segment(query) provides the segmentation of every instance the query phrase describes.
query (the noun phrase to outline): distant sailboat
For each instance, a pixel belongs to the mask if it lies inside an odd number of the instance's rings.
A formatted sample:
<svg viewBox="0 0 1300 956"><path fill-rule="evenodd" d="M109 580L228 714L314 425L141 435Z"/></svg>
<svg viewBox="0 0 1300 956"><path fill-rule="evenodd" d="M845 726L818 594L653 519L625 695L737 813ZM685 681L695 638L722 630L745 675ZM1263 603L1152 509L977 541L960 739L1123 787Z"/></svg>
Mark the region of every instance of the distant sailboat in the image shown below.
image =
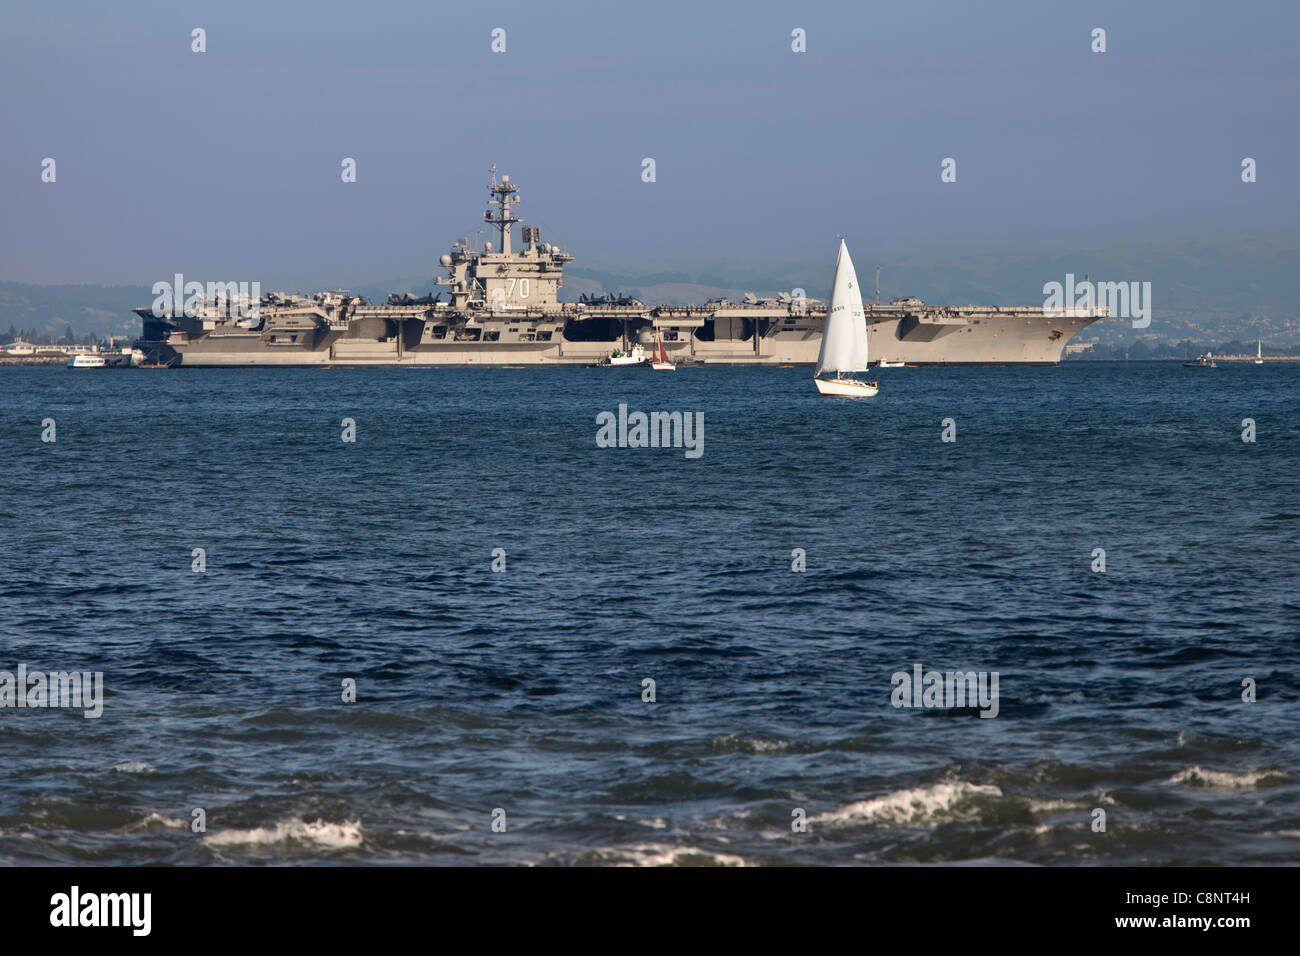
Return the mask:
<svg viewBox="0 0 1300 956"><path fill-rule="evenodd" d="M1253 363L1259 365L1263 364L1262 353L1262 345L1261 340L1257 340L1257 357Z"/></svg>
<svg viewBox="0 0 1300 956"><path fill-rule="evenodd" d="M657 351L651 363L651 368L655 370L675 370L675 365L671 362L663 345L662 340L656 329L656 345Z"/></svg>
<svg viewBox="0 0 1300 956"><path fill-rule="evenodd" d="M864 310L854 268L845 243L841 240L830 304L827 313L814 380L820 394L845 397L872 397L878 393L877 383L863 381L852 377L852 373L866 370L868 363L868 342ZM825 372L835 372L835 378L819 378Z"/></svg>

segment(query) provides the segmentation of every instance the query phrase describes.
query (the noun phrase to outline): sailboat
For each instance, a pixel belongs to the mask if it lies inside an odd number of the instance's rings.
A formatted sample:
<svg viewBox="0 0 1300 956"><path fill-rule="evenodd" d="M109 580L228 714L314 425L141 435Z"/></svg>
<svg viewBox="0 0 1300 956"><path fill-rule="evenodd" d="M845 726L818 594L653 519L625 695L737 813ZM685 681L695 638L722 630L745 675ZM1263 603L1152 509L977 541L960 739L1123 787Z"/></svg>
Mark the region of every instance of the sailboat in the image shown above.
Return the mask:
<svg viewBox="0 0 1300 956"><path fill-rule="evenodd" d="M1259 365L1263 365L1262 352L1262 341L1257 339L1257 356L1253 364Z"/></svg>
<svg viewBox="0 0 1300 956"><path fill-rule="evenodd" d="M656 345L657 351L651 363L651 368L655 370L675 370L675 365L670 361L657 329L656 331Z"/></svg>
<svg viewBox="0 0 1300 956"><path fill-rule="evenodd" d="M845 243L841 239L830 304L827 313L814 380L820 394L844 397L874 397L878 391L877 382L866 382L853 377L851 373L866 370L868 363L868 342L864 310L854 268ZM819 378L825 372L835 372L835 378Z"/></svg>

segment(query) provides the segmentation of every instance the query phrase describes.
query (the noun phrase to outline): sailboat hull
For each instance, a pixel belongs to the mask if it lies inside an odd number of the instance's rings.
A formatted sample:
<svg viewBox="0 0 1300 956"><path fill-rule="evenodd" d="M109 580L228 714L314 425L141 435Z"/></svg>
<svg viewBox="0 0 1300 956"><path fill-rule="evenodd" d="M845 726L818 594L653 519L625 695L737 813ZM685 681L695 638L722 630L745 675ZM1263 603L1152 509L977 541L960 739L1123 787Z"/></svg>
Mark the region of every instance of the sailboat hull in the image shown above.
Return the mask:
<svg viewBox="0 0 1300 956"><path fill-rule="evenodd" d="M820 394L828 396L859 398L866 398L875 396L879 390L876 384L852 379L824 379L816 378L814 380Z"/></svg>

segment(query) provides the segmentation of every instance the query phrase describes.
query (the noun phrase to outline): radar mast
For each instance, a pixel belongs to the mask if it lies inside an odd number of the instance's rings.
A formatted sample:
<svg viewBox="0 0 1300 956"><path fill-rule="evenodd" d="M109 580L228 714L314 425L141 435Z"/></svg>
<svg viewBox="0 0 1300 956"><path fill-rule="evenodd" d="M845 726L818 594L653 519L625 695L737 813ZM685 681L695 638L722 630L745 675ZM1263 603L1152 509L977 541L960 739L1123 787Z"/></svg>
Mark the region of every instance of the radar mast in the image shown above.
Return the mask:
<svg viewBox="0 0 1300 956"><path fill-rule="evenodd" d="M484 212L485 221L500 227L500 239L499 252L508 255L512 253L510 225L519 221L519 217L513 214L511 207L518 202L517 187L510 182L508 176L503 176L499 182L496 175L496 167L494 163L491 168L491 183L488 191L495 197L488 202L499 208L495 213L490 209Z"/></svg>

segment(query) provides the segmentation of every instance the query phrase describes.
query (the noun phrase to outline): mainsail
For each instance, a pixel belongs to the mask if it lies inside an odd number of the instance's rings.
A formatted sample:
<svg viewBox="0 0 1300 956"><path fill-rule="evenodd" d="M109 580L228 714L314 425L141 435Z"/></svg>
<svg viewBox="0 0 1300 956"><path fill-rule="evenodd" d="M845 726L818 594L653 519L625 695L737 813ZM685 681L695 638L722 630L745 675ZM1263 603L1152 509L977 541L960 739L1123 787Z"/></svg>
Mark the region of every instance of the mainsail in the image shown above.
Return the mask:
<svg viewBox="0 0 1300 956"><path fill-rule="evenodd" d="M831 299L827 313L815 375L825 372L848 373L865 370L868 362L868 344L864 310L853 264L845 244L841 239Z"/></svg>

